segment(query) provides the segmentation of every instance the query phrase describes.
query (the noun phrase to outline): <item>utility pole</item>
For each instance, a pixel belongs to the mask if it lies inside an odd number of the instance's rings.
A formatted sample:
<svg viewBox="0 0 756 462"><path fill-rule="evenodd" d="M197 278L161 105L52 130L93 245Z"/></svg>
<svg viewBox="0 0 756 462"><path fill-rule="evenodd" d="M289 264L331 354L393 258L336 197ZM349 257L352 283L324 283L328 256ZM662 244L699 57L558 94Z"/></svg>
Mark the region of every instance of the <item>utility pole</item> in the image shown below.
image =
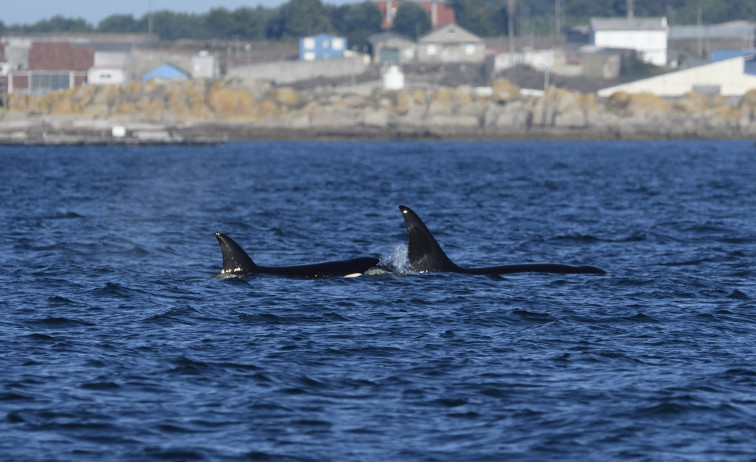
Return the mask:
<svg viewBox="0 0 756 462"><path fill-rule="evenodd" d="M634 17L634 0L627 0L627 19L633 19Z"/></svg>
<svg viewBox="0 0 756 462"><path fill-rule="evenodd" d="M555 15L555 38L559 39L561 35L561 20L560 22L561 13L560 0L555 0L555 9L554 7Z"/></svg>
<svg viewBox="0 0 756 462"><path fill-rule="evenodd" d="M697 8L697 39L698 57L703 58L703 34L702 15L702 11L700 3Z"/></svg>
<svg viewBox="0 0 756 462"><path fill-rule="evenodd" d="M515 50L514 37L514 20L515 6L516 0L508 0L507 5L508 27L508 36L509 44L510 60Z"/></svg>
<svg viewBox="0 0 756 462"><path fill-rule="evenodd" d="M151 35L153 34L153 21L152 4L152 0L149 0L148 7L148 34Z"/></svg>

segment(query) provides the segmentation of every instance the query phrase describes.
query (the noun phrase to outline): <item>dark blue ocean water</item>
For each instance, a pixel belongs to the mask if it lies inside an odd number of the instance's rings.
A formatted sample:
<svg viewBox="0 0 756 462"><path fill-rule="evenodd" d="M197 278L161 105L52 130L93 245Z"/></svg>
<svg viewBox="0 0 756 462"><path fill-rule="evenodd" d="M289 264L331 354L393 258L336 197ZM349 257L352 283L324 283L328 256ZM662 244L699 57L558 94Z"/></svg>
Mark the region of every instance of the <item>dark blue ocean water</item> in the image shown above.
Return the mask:
<svg viewBox="0 0 756 462"><path fill-rule="evenodd" d="M246 143L195 147L0 147L0 459L5 460L620 460L752 460L756 459L756 148L751 142ZM609 271L607 276L526 274L501 276L406 273L406 235L399 205L409 205L422 217L453 261L468 266L545 262L597 266ZM399 273L312 281L263 275L241 280L210 279L222 266L214 231L230 234L261 265L288 265L378 255Z"/></svg>

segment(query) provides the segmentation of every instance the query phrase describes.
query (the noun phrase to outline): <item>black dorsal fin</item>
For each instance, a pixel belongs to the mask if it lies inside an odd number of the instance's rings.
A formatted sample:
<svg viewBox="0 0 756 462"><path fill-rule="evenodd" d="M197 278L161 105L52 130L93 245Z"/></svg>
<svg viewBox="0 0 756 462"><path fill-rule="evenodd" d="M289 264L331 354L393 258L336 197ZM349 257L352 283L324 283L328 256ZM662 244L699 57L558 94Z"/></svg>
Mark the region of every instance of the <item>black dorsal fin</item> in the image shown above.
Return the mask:
<svg viewBox="0 0 756 462"><path fill-rule="evenodd" d="M442 249L426 226L418 216L412 210L405 206L399 206L404 218L406 224L408 239L408 258L410 267L415 271L422 272L443 272L456 271L460 268L450 260Z"/></svg>
<svg viewBox="0 0 756 462"><path fill-rule="evenodd" d="M229 237L221 233L214 233L221 247L223 259L223 266L221 272L214 277L227 277L242 276L256 272L257 266L242 248Z"/></svg>

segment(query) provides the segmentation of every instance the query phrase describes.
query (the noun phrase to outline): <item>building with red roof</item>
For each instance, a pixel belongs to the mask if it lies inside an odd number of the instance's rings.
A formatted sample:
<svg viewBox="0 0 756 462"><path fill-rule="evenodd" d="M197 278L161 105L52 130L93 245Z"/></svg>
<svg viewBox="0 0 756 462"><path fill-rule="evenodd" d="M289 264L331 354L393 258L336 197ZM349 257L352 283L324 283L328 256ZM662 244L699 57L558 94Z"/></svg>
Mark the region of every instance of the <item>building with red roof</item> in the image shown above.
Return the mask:
<svg viewBox="0 0 756 462"><path fill-rule="evenodd" d="M18 91L44 94L53 91L81 86L87 80L87 71L94 66L94 49L90 46L77 46L69 42L61 41L38 41L31 44L28 54L28 67L24 70L12 70L8 80L8 92Z"/></svg>
<svg viewBox="0 0 756 462"><path fill-rule="evenodd" d="M448 7L443 1L435 0L421 0L414 2L423 8L428 15L433 29L449 24L456 24L456 19L454 10ZM383 20L381 28L387 30L392 29L398 8L406 0L381 0L375 2L381 12Z"/></svg>

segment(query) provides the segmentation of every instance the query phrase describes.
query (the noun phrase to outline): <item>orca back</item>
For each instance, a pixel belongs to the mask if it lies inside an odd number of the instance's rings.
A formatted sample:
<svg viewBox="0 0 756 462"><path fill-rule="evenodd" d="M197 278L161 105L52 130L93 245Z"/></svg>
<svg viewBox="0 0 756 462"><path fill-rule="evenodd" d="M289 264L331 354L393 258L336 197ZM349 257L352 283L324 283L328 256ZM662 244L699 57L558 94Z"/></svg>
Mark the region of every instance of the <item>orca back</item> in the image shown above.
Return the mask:
<svg viewBox="0 0 756 462"><path fill-rule="evenodd" d="M221 233L214 234L220 243L223 257L223 266L221 272L213 277L220 278L244 277L252 274L266 274L298 277L308 279L327 278L337 276L353 277L364 274L368 270L379 265L379 259L371 257L364 257L347 260L295 266L264 266L256 265L242 248L229 237Z"/></svg>
<svg viewBox="0 0 756 462"><path fill-rule="evenodd" d="M520 273L546 273L569 274L593 274L602 275L607 273L603 270L592 266L574 266L558 264L528 264L508 265L480 268L467 268L459 266L450 260L423 222L412 210L405 206L399 206L406 223L408 238L408 258L410 267L414 270L420 272L452 272L469 274L490 275Z"/></svg>

